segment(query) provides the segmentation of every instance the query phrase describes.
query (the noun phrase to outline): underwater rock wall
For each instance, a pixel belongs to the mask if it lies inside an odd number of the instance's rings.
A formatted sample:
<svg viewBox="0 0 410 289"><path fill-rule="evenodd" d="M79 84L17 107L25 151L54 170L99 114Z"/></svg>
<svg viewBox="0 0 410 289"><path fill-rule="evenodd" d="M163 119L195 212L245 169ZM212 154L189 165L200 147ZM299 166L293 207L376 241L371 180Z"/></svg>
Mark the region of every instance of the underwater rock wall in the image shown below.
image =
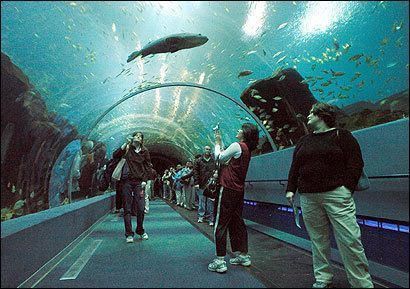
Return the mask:
<svg viewBox="0 0 410 289"><path fill-rule="evenodd" d="M240 98L263 123L279 150L294 145L307 131L306 122L306 118L313 104L317 102L306 84L300 82L304 79L294 68L288 68L280 71L273 76L255 82L241 94ZM263 147L259 149L263 153L265 149Z"/></svg>
<svg viewBox="0 0 410 289"><path fill-rule="evenodd" d="M36 90L27 77L18 67L13 64L8 56L1 52L1 198L2 220L21 215L35 212L49 208L48 202L48 189L50 176L53 165L59 154L69 142L78 137L76 128L60 117L47 111L46 105L40 94Z"/></svg>
<svg viewBox="0 0 410 289"><path fill-rule="evenodd" d="M279 150L285 148L292 146L304 135L309 132L306 124L308 115L312 105L318 102L311 92L306 80L294 68L288 68L277 72L273 76L254 82L242 93L240 98L249 108L262 122L276 144ZM369 101L360 101L341 108L337 107L337 126L352 131L369 127L409 117L409 91L405 90L397 93L373 103ZM254 153L257 154L268 152L267 146L267 139L263 137Z"/></svg>

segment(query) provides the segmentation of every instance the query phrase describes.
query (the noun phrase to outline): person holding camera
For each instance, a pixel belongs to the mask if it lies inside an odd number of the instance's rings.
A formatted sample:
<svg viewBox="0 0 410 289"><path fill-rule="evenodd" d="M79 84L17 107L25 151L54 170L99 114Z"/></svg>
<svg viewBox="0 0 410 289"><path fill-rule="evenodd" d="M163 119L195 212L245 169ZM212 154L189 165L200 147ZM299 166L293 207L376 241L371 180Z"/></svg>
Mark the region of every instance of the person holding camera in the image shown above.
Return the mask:
<svg viewBox="0 0 410 289"><path fill-rule="evenodd" d="M225 150L221 149L222 144L220 130L215 131L215 159L221 163L227 163L226 165L222 165L219 176L219 182L221 186L217 199L217 210L214 235L215 239L217 258L212 261L208 266L209 271L221 273L228 271L225 259L226 251L227 233L229 233L232 251L236 254L235 258L230 259L230 264L234 265L251 266L251 261L248 252L248 243L247 230L244 222L242 216L244 197L245 180L251 157L251 153L257 146L259 139L259 131L257 127L250 123L244 123L237 133L236 137L239 141L233 143Z"/></svg>
<svg viewBox="0 0 410 289"><path fill-rule="evenodd" d="M149 179L152 167L149 151L147 149L143 144L144 137L142 132L134 132L131 138L113 153L114 158L121 158L124 160L119 162L113 173L113 178L121 180L123 197L124 219L126 242L131 244L134 240L134 233L132 229L131 218L131 213L137 216L137 225L136 232L142 240L147 240L148 236L143 227L144 216L145 198L144 189L146 185L146 181Z"/></svg>

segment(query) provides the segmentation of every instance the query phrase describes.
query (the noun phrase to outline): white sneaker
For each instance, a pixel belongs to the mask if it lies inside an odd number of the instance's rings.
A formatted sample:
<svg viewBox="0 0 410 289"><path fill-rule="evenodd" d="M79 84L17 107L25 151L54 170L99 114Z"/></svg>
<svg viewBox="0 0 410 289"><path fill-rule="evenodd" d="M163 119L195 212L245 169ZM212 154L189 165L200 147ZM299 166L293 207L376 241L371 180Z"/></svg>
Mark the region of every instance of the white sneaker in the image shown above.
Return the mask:
<svg viewBox="0 0 410 289"><path fill-rule="evenodd" d="M227 271L227 268L226 261L217 259L214 259L208 266L208 268L209 270L214 272L223 273Z"/></svg>
<svg viewBox="0 0 410 289"><path fill-rule="evenodd" d="M209 226L214 226L214 222L210 221L212 222L209 222Z"/></svg>
<svg viewBox="0 0 410 289"><path fill-rule="evenodd" d="M239 255L237 257L233 258L230 259L230 264L235 265L239 265L246 266L246 267L251 265L251 263L250 256L248 255L245 256Z"/></svg>
<svg viewBox="0 0 410 289"><path fill-rule="evenodd" d="M145 233L141 235L140 234L140 238L143 240L147 240L148 239L148 235L149 234Z"/></svg>
<svg viewBox="0 0 410 289"><path fill-rule="evenodd" d="M133 236L129 236L126 238L126 242L129 243L133 243L134 241Z"/></svg>

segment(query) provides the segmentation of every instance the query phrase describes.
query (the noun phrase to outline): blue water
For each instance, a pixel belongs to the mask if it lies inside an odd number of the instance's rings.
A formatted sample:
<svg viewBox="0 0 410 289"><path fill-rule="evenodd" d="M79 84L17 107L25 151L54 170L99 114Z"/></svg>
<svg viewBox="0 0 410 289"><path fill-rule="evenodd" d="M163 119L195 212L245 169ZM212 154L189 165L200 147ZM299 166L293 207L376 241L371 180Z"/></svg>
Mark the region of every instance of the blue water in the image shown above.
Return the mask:
<svg viewBox="0 0 410 289"><path fill-rule="evenodd" d="M25 2L1 1L1 48L27 75L44 98L49 109L68 119L83 134L88 133L92 125L102 112L145 81L164 83L176 81L200 83L237 99L252 80L268 77L280 66L295 67L302 76L324 76L311 90L317 99L343 106L362 100L376 101L407 89L409 80L409 2L403 2L292 2L187 2ZM215 123L219 122L226 132L226 142L233 141L233 132L242 121L246 113L216 95L195 89L168 88L150 91L123 103L111 112L90 135L94 138L107 143L108 152L123 142L125 136L137 127L146 132L150 141L173 142L194 154L208 143ZM205 45L171 54L161 54L128 63L126 59L131 52L151 41L167 35L182 32L201 33L210 39ZM242 28L254 7L261 12L248 18L254 21L253 35L247 35ZM326 87L319 86L331 77L322 70L331 70L345 73ZM237 78L238 72L251 69L254 73L247 77ZM362 53L361 64L348 60L354 55ZM377 66L369 66L365 59L372 60L377 60ZM342 53L337 60L328 59L338 52ZM345 43L351 46L347 53L343 53ZM356 72L362 74L358 79L351 81ZM130 67L129 74L116 75ZM351 87L348 91L341 90L340 86ZM364 80L362 89L356 86ZM276 63L284 55L285 60ZM280 56L272 57L282 50ZM314 88L323 88L321 93Z"/></svg>

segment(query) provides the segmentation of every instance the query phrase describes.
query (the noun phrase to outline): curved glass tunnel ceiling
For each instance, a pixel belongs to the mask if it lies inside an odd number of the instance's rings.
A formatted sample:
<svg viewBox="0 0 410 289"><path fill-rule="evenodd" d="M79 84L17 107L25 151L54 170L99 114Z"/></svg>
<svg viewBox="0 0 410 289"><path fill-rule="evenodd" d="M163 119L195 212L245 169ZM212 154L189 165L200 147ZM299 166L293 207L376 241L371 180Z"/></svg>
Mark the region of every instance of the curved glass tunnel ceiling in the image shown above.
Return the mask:
<svg viewBox="0 0 410 289"><path fill-rule="evenodd" d="M182 86L173 86L154 89L140 93L129 98L118 104L101 119L90 134L90 139L97 139L107 144L107 150L111 151L121 145L126 137L136 131L144 132L145 143L148 148L161 148L166 152L164 144L171 147L173 151L182 152L183 159L190 158L197 154L202 152L205 145L213 146L213 127L219 123L223 135L223 140L227 145L235 140L236 130L245 122L251 122L257 124L252 115L242 107L231 100L216 93L199 88ZM261 128L260 137L265 135ZM181 158L181 153L177 155Z"/></svg>
<svg viewBox="0 0 410 289"><path fill-rule="evenodd" d="M1 1L1 36L2 50L27 76L45 100L48 109L64 117L84 135L88 133L95 122L107 109L127 95L152 84L178 82L198 83L240 100L240 95L254 81L268 77L278 68L294 68L304 77L323 77L325 82L330 76L322 71L333 71L346 74L329 85L311 89L315 99L342 106L361 101L377 101L408 88L408 43L409 37L408 2L302 1L234 1L194 1L190 2L166 1L101 2L95 1L43 1ZM212 127L220 121L226 143L234 141L235 132L247 114L232 102L205 91L191 88L162 88L144 93L126 101L110 112L92 132L90 137L106 143L109 153L123 141L128 134L137 129L145 132L148 145L161 143L170 145L171 151L185 151L189 157L197 153L212 140ZM139 58L129 63L125 62L129 54L150 42L165 36L182 32L199 33L208 37L208 42L199 47ZM242 77L237 75L248 69L252 74ZM353 75L361 75L355 83L350 80ZM350 59L363 55L360 63Z"/></svg>

